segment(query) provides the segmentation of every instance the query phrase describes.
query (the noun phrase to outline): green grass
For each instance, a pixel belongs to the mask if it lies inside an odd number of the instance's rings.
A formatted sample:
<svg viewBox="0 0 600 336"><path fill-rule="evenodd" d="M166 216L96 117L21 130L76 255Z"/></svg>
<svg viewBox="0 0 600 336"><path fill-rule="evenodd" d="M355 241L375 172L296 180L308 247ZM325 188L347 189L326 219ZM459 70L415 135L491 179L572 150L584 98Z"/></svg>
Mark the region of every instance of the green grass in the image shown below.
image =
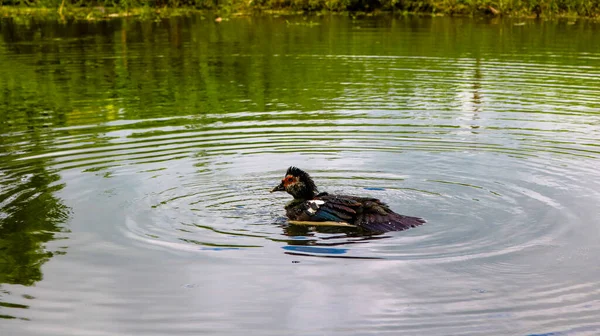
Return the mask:
<svg viewBox="0 0 600 336"><path fill-rule="evenodd" d="M0 0L0 16L37 15L68 17L90 20L129 15L155 17L183 15L199 11L214 10L217 15L245 14L259 12L270 12L274 11L278 13L295 12L381 12L420 13L434 15L488 15L522 17L600 17L600 0L144 0L99 0L95 1L79 0Z"/></svg>

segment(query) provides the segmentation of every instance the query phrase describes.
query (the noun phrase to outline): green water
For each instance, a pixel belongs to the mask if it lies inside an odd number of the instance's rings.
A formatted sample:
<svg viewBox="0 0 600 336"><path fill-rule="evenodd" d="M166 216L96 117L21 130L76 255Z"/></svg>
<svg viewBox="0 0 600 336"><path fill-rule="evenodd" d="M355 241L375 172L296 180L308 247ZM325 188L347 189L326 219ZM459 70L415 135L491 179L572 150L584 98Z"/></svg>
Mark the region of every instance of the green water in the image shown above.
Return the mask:
<svg viewBox="0 0 600 336"><path fill-rule="evenodd" d="M75 23L0 20L0 324L8 335L45 335L186 334L237 335L242 330L261 335L528 335L532 334L591 335L600 333L600 287L598 281L600 170L600 25L589 21L556 22L471 19L374 17L358 19L335 17L241 17L218 23L198 17L171 19L157 22L128 19ZM291 164L309 171L322 191L378 197L399 213L424 217L429 223L411 230L374 236L355 236L346 231L288 226L283 207L290 197L269 193Z"/></svg>

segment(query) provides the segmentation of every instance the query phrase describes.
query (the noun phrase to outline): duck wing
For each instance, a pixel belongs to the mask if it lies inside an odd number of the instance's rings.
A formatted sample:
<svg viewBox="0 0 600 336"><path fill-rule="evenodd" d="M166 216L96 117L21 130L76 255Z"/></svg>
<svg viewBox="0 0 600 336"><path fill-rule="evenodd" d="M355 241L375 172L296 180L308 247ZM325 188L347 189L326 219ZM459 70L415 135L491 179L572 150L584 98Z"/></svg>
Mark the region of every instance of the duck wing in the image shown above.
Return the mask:
<svg viewBox="0 0 600 336"><path fill-rule="evenodd" d="M401 215L394 212L390 209L388 205L375 198L369 198L341 195L332 195L323 193L310 200L297 204L294 210L295 218L289 217L290 212L288 210L288 218L303 221L328 221L343 222L364 228L369 231L378 232L398 231L421 225L426 222L421 218Z"/></svg>
<svg viewBox="0 0 600 336"><path fill-rule="evenodd" d="M423 218L403 215L397 213L390 209L388 205L377 199L371 198L357 198L357 200L361 205L353 224L366 229L370 231L377 232L400 231L419 226L427 222Z"/></svg>

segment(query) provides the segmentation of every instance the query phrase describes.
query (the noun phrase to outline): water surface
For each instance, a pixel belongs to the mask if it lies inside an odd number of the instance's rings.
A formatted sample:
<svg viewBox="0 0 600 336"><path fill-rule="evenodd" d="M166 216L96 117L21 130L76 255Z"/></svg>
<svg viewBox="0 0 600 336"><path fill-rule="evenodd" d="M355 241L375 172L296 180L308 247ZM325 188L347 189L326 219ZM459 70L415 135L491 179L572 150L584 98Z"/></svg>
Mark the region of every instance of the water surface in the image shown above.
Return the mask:
<svg viewBox="0 0 600 336"><path fill-rule="evenodd" d="M183 334L239 335L241 330L263 335L533 335L597 335L600 331L599 207L600 197L600 25L589 22L495 21L445 18L245 17L217 23L199 16L158 21L116 20L86 23L0 20L0 322L9 335L48 335ZM399 213L425 217L429 223L413 230L359 237L343 230L316 230L286 225L283 206L290 196L268 193L291 164L309 171L323 191L372 196L384 200Z"/></svg>

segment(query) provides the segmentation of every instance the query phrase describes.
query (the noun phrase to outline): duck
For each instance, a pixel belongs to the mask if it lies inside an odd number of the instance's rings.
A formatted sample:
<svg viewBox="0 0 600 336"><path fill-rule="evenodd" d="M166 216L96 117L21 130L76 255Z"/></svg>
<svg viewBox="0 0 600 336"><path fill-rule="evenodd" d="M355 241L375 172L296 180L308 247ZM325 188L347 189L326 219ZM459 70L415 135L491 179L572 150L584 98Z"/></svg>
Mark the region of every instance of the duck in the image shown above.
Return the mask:
<svg viewBox="0 0 600 336"><path fill-rule="evenodd" d="M328 224L353 227L372 232L379 232L400 231L416 227L427 222L422 218L402 215L395 212L385 203L376 198L331 194L319 191L311 176L306 172L292 165L287 170L285 175L280 184L271 189L270 193L284 191L293 196L293 200L285 206L286 214L291 224L299 224L312 223L321 225Z"/></svg>

